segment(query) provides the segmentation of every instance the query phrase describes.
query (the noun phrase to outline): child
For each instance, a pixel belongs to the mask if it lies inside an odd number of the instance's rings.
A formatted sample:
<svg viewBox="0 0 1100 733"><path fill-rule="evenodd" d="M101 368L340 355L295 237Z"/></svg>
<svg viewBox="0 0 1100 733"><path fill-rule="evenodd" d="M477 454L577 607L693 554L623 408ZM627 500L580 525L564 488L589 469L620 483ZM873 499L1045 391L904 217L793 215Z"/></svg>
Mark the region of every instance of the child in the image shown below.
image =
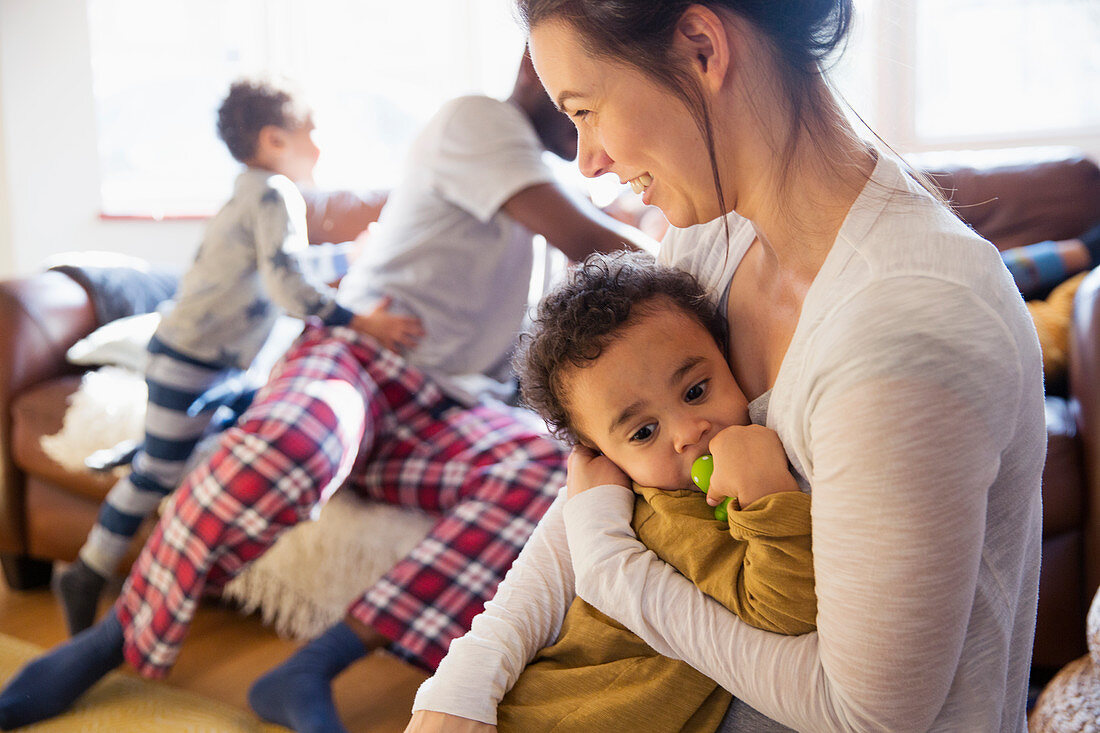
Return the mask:
<svg viewBox="0 0 1100 733"><path fill-rule="evenodd" d="M309 182L320 152L312 139L311 113L289 90L259 81L234 82L218 111L218 133L235 159L248 166L237 178L233 195L210 222L193 264L181 281L174 306L164 317L150 343L146 379L149 391L144 448L134 457L132 473L112 487L77 560L59 576L57 587L71 635L91 626L103 587L116 568L141 522L179 482L187 460L210 421L216 403L194 414L202 399L251 364L282 310L300 318L315 317L328 326L346 326L374 337L392 350L414 346L422 334L417 319L388 314L385 300L369 313L356 315L336 302L334 290L307 276L304 269L321 270L316 254L324 248L307 248L304 201L294 182ZM330 272L335 280L346 268L346 260L334 245Z"/></svg>
<svg viewBox="0 0 1100 733"><path fill-rule="evenodd" d="M799 491L776 436L749 424L748 403L729 370L722 345L725 329L699 284L687 273L659 265L642 252L590 256L568 282L542 300L533 329L523 343L516 365L526 402L539 412L558 436L579 446L570 464L570 493L588 488L589 480L576 481L581 462L599 461L604 483L632 479L636 496L632 527L647 547L751 625L778 633L797 634L813 631L816 611L810 550L809 495ZM498 708L498 730L715 730L729 705L730 695L687 664L658 655L636 636L577 597L573 601L556 642L531 660ZM728 523L717 521L701 492L690 488L693 461L713 452L715 469L712 486L724 480L743 508L730 512ZM767 450L752 453L753 465L732 465L733 449L747 440ZM733 472L774 477L771 487L729 479Z"/></svg>

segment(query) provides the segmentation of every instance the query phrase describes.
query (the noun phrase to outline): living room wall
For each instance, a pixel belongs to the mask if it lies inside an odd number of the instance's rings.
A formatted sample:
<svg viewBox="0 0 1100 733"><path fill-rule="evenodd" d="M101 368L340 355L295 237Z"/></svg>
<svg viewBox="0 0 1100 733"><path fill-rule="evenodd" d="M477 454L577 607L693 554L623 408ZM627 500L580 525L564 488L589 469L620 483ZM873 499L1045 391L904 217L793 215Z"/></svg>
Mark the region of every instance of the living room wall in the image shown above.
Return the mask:
<svg viewBox="0 0 1100 733"><path fill-rule="evenodd" d="M4 136L0 134L0 278L14 270L13 247L11 233L11 222L8 202L9 200ZM3 96L2 85L0 85L0 120L3 120ZM0 80L2 80L2 73L0 73Z"/></svg>
<svg viewBox="0 0 1100 733"><path fill-rule="evenodd" d="M99 216L99 174L86 11L84 0L0 0L0 277L33 272L48 256L72 250L104 250L142 257L156 263L175 265L189 262L201 235L202 223L191 221L102 221Z"/></svg>

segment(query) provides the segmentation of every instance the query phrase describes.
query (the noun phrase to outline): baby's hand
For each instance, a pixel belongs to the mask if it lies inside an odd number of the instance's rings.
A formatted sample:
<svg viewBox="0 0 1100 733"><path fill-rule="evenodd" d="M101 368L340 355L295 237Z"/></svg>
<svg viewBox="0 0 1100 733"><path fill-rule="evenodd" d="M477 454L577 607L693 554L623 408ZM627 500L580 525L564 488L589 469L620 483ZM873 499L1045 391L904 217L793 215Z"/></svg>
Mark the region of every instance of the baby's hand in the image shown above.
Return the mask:
<svg viewBox="0 0 1100 733"><path fill-rule="evenodd" d="M571 498L589 489L608 484L630 487L630 479L619 467L606 457L578 443L573 449L568 459L567 474L567 485L568 497Z"/></svg>
<svg viewBox="0 0 1100 733"><path fill-rule="evenodd" d="M414 348L425 333L418 318L407 316L403 316L390 313L388 309L393 299L386 295L373 310L366 314L356 314L349 325L352 329L371 336L378 340L383 346L399 353L407 349Z"/></svg>
<svg viewBox="0 0 1100 733"><path fill-rule="evenodd" d="M711 441L709 447L714 459L714 467L707 496L707 503L715 507L726 497L735 497L740 507L746 507L763 496L784 491L798 491L798 486L789 469L786 454L776 432L765 427L756 425L735 425L722 430Z"/></svg>

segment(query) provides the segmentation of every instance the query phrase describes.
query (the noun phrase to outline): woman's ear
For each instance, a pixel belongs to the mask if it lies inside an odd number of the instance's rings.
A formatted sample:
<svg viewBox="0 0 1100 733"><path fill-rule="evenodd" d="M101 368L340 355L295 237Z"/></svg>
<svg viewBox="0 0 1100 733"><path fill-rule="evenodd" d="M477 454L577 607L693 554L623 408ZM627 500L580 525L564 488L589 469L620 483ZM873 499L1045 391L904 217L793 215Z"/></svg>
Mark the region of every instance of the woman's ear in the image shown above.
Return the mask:
<svg viewBox="0 0 1100 733"><path fill-rule="evenodd" d="M698 74L705 87L716 90L724 84L732 62L732 48L726 24L718 14L706 6L695 4L688 7L678 21L673 39L673 47L684 58L689 59L690 68Z"/></svg>

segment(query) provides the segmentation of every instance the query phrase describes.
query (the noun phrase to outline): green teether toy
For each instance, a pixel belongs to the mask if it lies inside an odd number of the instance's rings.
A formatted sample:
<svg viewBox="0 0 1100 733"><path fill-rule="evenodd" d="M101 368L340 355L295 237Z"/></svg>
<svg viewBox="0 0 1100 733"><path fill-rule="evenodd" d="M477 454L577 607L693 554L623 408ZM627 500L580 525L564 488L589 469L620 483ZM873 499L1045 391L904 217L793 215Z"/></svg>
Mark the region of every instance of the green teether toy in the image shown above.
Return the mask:
<svg viewBox="0 0 1100 733"><path fill-rule="evenodd" d="M703 455L694 461L691 468L691 477L694 484L704 493L708 492L713 469L713 459L711 455ZM714 508L714 517L720 521L728 521L729 505L732 497L726 497L721 503Z"/></svg>

